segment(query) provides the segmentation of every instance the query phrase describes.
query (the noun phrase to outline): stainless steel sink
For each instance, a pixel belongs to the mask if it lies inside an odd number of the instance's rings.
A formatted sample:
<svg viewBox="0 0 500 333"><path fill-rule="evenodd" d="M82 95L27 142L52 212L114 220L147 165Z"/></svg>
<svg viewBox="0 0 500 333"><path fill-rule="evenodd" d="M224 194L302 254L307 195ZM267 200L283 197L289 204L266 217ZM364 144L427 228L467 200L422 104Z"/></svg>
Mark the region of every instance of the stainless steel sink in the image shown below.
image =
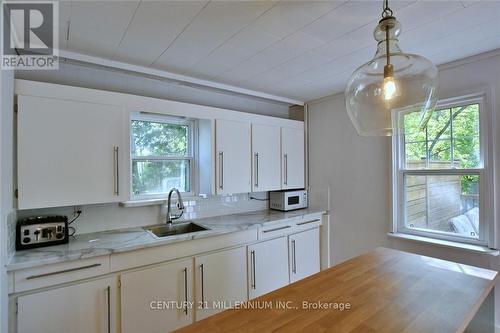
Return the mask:
<svg viewBox="0 0 500 333"><path fill-rule="evenodd" d="M151 233L155 236L160 238L169 236L185 234L194 233L207 230L211 230L210 229L199 225L192 222L186 222L184 223L178 223L168 224L156 226L144 227L145 230Z"/></svg>

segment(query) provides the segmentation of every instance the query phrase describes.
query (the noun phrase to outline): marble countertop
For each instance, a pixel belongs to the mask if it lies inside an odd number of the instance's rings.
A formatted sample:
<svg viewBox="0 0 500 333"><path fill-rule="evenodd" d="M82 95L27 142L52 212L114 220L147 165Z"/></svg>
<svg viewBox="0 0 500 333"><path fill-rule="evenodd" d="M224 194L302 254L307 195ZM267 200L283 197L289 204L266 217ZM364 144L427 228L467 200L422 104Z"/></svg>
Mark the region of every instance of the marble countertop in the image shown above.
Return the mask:
<svg viewBox="0 0 500 333"><path fill-rule="evenodd" d="M286 223L292 220L301 220L312 215L325 213L322 209L308 208L289 212L283 212L268 210L196 219L191 221L210 229L192 234L177 235L160 238L155 237L140 227L121 229L72 236L68 244L18 251L13 255L6 267L7 271L10 271L73 260L81 259L163 245L218 235L255 228Z"/></svg>

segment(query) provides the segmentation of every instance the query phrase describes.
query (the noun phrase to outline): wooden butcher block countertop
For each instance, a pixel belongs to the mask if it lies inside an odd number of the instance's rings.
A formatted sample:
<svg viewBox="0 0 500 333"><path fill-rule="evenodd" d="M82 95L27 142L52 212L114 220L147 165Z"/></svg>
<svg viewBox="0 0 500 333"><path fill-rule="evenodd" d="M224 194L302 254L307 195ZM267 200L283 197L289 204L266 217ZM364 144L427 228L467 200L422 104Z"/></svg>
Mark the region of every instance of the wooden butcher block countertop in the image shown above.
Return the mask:
<svg viewBox="0 0 500 333"><path fill-rule="evenodd" d="M379 248L373 251L347 261L329 269L250 301L247 305L253 304L253 310L249 307L227 310L183 328L177 332L366 332L422 332L462 332L468 325L494 286L497 272L437 259L384 248Z"/></svg>

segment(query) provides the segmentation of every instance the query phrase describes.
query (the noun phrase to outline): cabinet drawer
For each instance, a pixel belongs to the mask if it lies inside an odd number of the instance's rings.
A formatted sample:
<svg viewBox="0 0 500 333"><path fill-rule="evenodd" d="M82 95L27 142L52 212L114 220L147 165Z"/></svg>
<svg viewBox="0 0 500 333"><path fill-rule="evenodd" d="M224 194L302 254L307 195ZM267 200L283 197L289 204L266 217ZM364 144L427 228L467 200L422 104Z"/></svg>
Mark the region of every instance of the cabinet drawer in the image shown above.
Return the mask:
<svg viewBox="0 0 500 333"><path fill-rule="evenodd" d="M287 235L293 232L294 228L294 224L290 222L291 223L282 223L270 226L262 227L264 228L259 228L258 237L259 240L261 240L273 238L281 236Z"/></svg>
<svg viewBox="0 0 500 333"><path fill-rule="evenodd" d="M40 267L25 269L14 272L14 291L19 292L65 283L105 274L109 272L109 256L103 256L94 258L78 260Z"/></svg>
<svg viewBox="0 0 500 333"><path fill-rule="evenodd" d="M186 241L179 242L157 247L153 247L129 252L119 253L115 253L111 255L110 263L110 267L113 272L116 271L130 269L152 264L178 259L225 248L236 246L257 240L257 233L256 229L249 229L247 230Z"/></svg>
<svg viewBox="0 0 500 333"><path fill-rule="evenodd" d="M294 232L300 232L314 228L321 226L322 222L320 217L318 218L313 218L305 219L301 221L297 221L294 227Z"/></svg>
<svg viewBox="0 0 500 333"><path fill-rule="evenodd" d="M319 227L321 224L322 213L315 214L311 214L299 217L292 218L278 222L272 225L268 225L258 229L258 239L261 240L269 239L288 235L294 233L300 232L314 228Z"/></svg>

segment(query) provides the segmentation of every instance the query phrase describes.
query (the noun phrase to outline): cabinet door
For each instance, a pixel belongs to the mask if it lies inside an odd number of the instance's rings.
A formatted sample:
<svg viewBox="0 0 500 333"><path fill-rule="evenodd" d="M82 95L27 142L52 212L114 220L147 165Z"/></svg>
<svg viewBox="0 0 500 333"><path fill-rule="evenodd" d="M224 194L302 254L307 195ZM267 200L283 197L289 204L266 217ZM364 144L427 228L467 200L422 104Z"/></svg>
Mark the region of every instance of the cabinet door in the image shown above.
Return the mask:
<svg viewBox="0 0 500 333"><path fill-rule="evenodd" d="M247 301L247 288L246 247L241 247L201 256L195 258L195 283L196 305L196 320L200 320L223 310L235 302Z"/></svg>
<svg viewBox="0 0 500 333"><path fill-rule="evenodd" d="M250 124L236 121L220 120L216 120L216 167L217 171L216 176L216 190L217 194L246 193L251 192L251 155L250 148L251 144L250 139Z"/></svg>
<svg viewBox="0 0 500 333"><path fill-rule="evenodd" d="M126 200L127 190L125 167L128 153L125 142L125 117L121 107L64 100L26 96L18 96L18 162L19 208L23 209L113 202Z"/></svg>
<svg viewBox="0 0 500 333"><path fill-rule="evenodd" d="M282 189L304 188L304 165L305 161L304 154L304 133L303 129L287 128L282 127L281 132L282 166Z"/></svg>
<svg viewBox="0 0 500 333"><path fill-rule="evenodd" d="M320 253L319 232L319 228L316 228L295 234L289 236L289 255L290 261L289 265L290 269L290 282L292 283L299 280L316 273L320 272Z"/></svg>
<svg viewBox="0 0 500 333"><path fill-rule="evenodd" d="M86 333L90 332L103 333L116 332L116 280L112 278L107 278L40 292L18 297L17 333L43 332L64 333Z"/></svg>
<svg viewBox="0 0 500 333"><path fill-rule="evenodd" d="M252 166L252 192L279 190L281 185L280 180L281 175L280 162L280 128L275 126L260 125L252 124L252 157L253 161Z"/></svg>
<svg viewBox="0 0 500 333"><path fill-rule="evenodd" d="M249 300L287 285L289 281L288 262L287 237L279 238L259 243L248 246Z"/></svg>
<svg viewBox="0 0 500 333"><path fill-rule="evenodd" d="M122 274L121 279L121 333L150 332L169 332L193 322L193 296L192 259L187 260L178 261L154 267Z"/></svg>

